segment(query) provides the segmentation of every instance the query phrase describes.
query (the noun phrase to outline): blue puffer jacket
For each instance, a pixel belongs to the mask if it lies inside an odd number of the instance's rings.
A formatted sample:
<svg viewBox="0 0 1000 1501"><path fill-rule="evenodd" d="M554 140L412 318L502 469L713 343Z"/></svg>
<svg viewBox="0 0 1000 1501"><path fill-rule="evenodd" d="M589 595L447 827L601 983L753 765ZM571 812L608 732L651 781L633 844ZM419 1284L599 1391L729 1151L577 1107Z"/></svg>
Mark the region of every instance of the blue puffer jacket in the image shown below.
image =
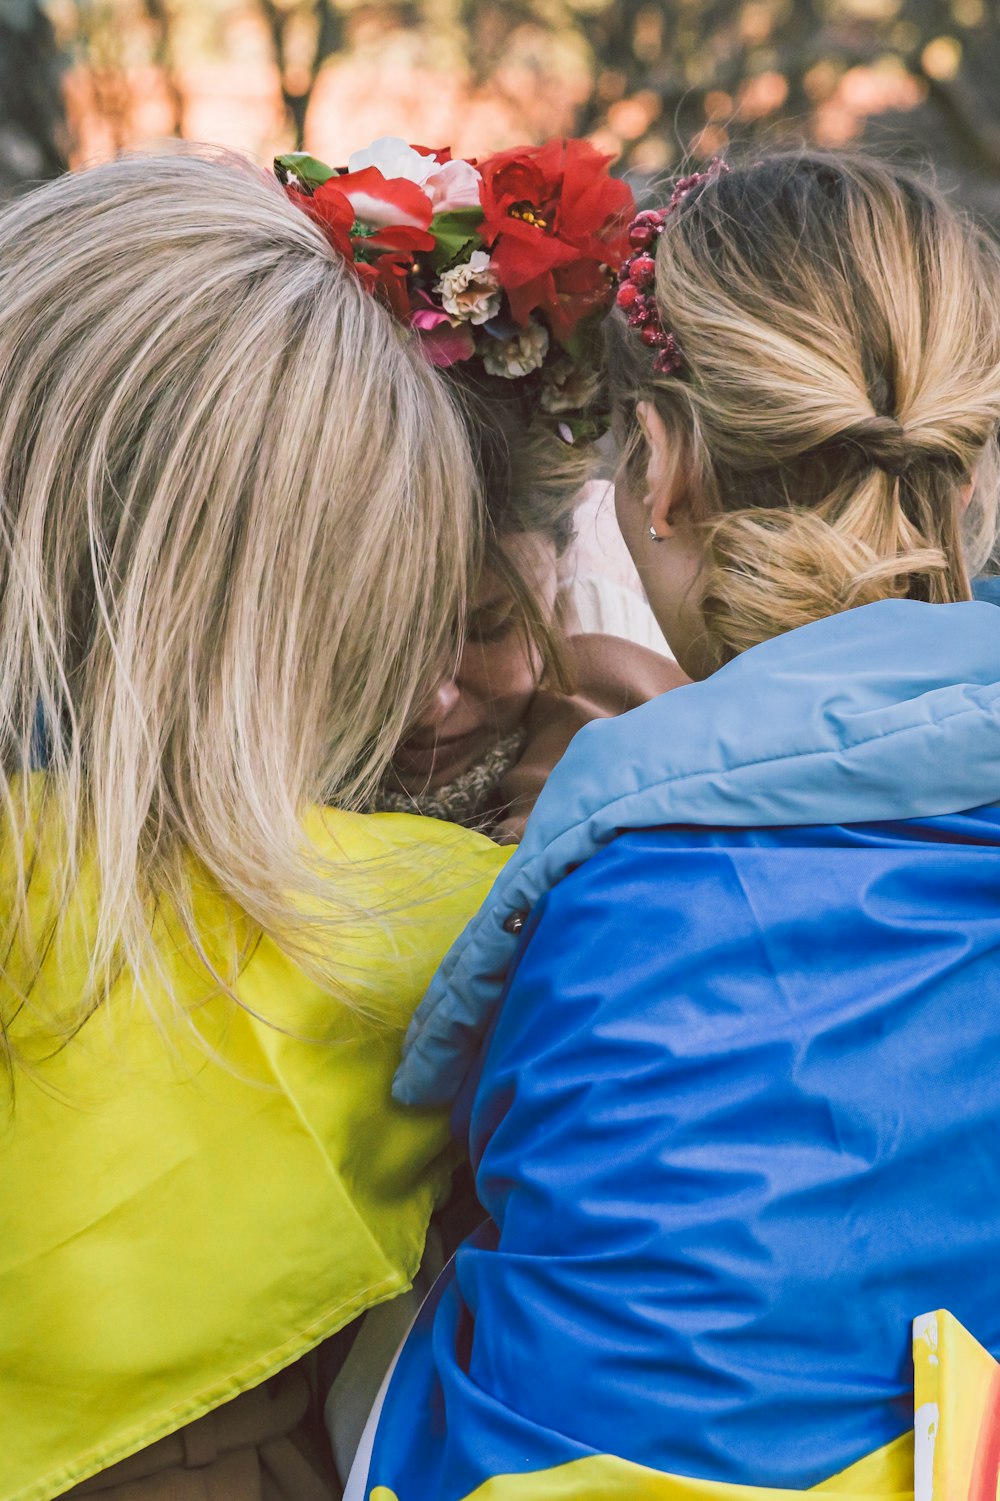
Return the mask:
<svg viewBox="0 0 1000 1501"><path fill-rule="evenodd" d="M1000 1349L1000 818L1000 610L982 603L937 607L892 600L819 622L749 651L709 680L582 731L550 781L521 847L443 968L417 1019L397 1089L409 1100L452 1096L464 1077L455 1123L468 1132L480 1196L492 1222L460 1251L403 1351L384 1401L369 1477L406 1501L456 1501L495 1476L552 1473L586 1455L618 1455L661 1472L760 1486L809 1487L889 1443L912 1425L909 1320L928 1309L947 1306L993 1350Z"/></svg>

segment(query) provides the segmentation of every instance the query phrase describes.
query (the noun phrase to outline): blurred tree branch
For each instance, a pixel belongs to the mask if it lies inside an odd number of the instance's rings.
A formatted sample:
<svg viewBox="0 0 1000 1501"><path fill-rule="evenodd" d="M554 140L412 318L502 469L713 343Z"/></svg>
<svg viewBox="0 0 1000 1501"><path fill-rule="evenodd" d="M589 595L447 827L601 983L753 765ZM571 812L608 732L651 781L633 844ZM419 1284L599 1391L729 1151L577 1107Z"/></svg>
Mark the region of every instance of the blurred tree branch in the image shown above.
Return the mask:
<svg viewBox="0 0 1000 1501"><path fill-rule="evenodd" d="M282 102L294 135L295 150L303 147L307 112L321 67L330 56L343 50L346 26L344 14L329 0L307 0L303 3L282 4L277 0L257 0L267 26L280 82ZM304 37L311 33L311 40L302 46Z"/></svg>
<svg viewBox="0 0 1000 1501"><path fill-rule="evenodd" d="M174 14L166 0L143 0L145 14L150 24L153 36L152 61L161 74L172 117L172 134L180 138L185 134L186 99L177 62L174 35Z"/></svg>
<svg viewBox="0 0 1000 1501"><path fill-rule="evenodd" d="M0 0L0 197L8 197L21 186L59 174L67 165L68 134L61 92L61 78L65 64L50 21L41 4L31 0Z"/></svg>

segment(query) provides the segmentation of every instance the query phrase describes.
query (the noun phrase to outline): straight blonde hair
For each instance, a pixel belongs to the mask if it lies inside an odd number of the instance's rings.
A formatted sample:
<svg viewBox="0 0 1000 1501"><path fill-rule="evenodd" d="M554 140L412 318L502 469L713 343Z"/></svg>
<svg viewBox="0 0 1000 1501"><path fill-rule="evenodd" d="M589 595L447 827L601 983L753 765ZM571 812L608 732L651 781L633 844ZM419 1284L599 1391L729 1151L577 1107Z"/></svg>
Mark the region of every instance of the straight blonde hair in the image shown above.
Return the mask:
<svg viewBox="0 0 1000 1501"><path fill-rule="evenodd" d="M656 376L652 354L618 313L610 323L609 350L619 436L636 461L635 402L652 398L671 432L676 471L704 537L705 561L698 587L709 655L718 665L754 644L822 616L891 595L941 602L970 598L969 576L982 569L994 546L1000 497L1000 251L928 184L863 155L804 152L771 155L708 178L668 216L656 253L656 295L662 324L676 335L684 360L680 375ZM975 495L963 517L962 489L976 475Z"/></svg>
<svg viewBox="0 0 1000 1501"><path fill-rule="evenodd" d="M197 944L193 884L207 880L249 917L252 932L273 934L323 970L323 933L355 914L350 870L320 862L303 837L301 814L311 802L363 808L453 646L468 579L478 565L479 502L468 442L441 379L271 177L238 158L183 153L122 159L44 186L0 215L0 770L14 873L3 895L5 952L28 950L26 974L5 972L7 1003L27 1000L51 932L25 932L32 853L44 828L53 924L65 915L85 864L97 879L88 1009L99 1002L113 976L130 970L138 985L159 963L152 935L156 908L166 901ZM41 782L22 773L41 758L48 768Z"/></svg>

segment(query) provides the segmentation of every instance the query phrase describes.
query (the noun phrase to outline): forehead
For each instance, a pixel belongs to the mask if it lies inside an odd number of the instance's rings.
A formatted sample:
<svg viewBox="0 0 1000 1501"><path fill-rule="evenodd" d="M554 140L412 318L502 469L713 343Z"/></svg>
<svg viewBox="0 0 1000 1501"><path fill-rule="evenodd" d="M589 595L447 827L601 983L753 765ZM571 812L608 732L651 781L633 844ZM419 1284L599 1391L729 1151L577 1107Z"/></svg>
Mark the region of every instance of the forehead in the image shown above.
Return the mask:
<svg viewBox="0 0 1000 1501"><path fill-rule="evenodd" d="M530 588L544 592L556 569L557 561L554 544L540 532L509 533L498 540L497 547L507 561L514 567ZM484 566L477 585L472 594L471 607L475 610L491 607L510 599L510 591L503 579L487 562Z"/></svg>

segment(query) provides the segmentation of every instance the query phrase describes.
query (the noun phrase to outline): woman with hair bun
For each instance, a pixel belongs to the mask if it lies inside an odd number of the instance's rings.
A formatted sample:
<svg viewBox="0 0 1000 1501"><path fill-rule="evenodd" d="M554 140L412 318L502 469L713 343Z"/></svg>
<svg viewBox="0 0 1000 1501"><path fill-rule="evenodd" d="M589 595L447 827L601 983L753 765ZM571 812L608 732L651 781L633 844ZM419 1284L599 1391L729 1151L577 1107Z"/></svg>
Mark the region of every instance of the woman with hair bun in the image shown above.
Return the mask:
<svg viewBox="0 0 1000 1501"><path fill-rule="evenodd" d="M1000 1470L1000 1206L1000 812L1000 611L970 596L997 533L1000 402L1000 258L995 246L922 181L863 157L801 152L693 174L633 222L609 337L621 526L669 645L695 681L624 716L586 727L555 771L486 906L451 951L411 1027L396 1097L415 1103L453 1101L490 1221L459 1250L402 1347L359 1456L354 1494L401 1501L654 1498L658 1501L785 1501L811 1486L841 1497L993 1498Z"/></svg>
<svg viewBox="0 0 1000 1501"><path fill-rule="evenodd" d="M408 1289L453 1162L444 1118L401 1111L388 1093L402 1028L445 949L483 898L504 857L487 839L431 819L364 813L399 740L449 662L483 533L474 458L444 382L340 252L273 179L240 160L187 154L119 160L38 189L0 214L0 928L0 1493L6 1501L41 1501L66 1493L163 1501L322 1501L340 1494L319 1415L356 1316Z"/></svg>

